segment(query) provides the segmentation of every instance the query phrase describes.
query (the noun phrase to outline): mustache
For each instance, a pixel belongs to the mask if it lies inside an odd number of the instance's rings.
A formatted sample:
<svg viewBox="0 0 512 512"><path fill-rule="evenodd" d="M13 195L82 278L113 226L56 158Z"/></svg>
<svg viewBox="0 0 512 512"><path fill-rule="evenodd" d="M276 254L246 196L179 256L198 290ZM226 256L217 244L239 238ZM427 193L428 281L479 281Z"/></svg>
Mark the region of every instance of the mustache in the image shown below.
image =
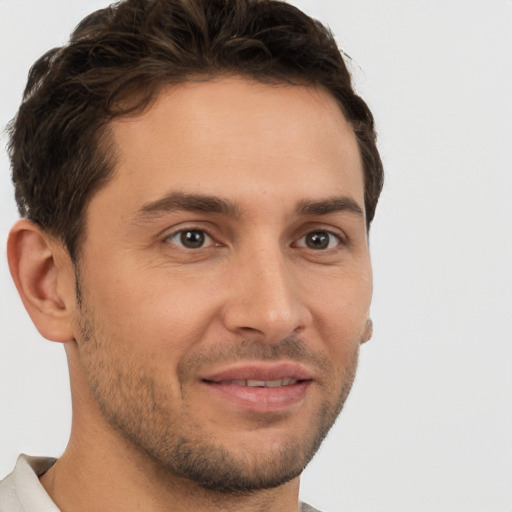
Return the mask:
<svg viewBox="0 0 512 512"><path fill-rule="evenodd" d="M177 372L179 381L184 382L188 376L192 375L205 366L244 361L273 361L286 360L307 365L314 368L324 375L329 375L333 373L332 361L327 356L312 349L308 345L303 339L296 337L288 337L277 343L266 343L259 340L247 338L240 341L235 344L221 343L212 347L204 348L188 356L178 364Z"/></svg>

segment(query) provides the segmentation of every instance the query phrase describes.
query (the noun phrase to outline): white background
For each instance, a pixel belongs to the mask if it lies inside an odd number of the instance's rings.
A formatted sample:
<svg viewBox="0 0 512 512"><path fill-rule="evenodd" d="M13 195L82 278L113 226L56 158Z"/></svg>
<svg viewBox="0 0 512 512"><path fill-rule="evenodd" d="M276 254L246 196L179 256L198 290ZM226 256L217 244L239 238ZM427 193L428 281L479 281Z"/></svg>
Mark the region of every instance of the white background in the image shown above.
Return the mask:
<svg viewBox="0 0 512 512"><path fill-rule="evenodd" d="M358 89L375 113L388 180L371 234L375 279L373 314L375 329L374 340L363 347L359 374L344 412L323 447L303 476L302 497L324 511L335 512L512 512L512 107L512 2L508 0L298 0L294 3L331 25L342 48L356 61L352 68ZM69 431L70 408L66 365L63 348L41 339L31 324L10 281L4 256L0 260L0 477L11 471L18 453L57 455L64 449ZM85 14L108 3L100 0L33 1L0 0L0 123L3 127L16 111L30 64L48 48L63 43L72 29ZM4 254L7 231L17 217L9 179L9 166L3 149L0 155L0 249Z"/></svg>

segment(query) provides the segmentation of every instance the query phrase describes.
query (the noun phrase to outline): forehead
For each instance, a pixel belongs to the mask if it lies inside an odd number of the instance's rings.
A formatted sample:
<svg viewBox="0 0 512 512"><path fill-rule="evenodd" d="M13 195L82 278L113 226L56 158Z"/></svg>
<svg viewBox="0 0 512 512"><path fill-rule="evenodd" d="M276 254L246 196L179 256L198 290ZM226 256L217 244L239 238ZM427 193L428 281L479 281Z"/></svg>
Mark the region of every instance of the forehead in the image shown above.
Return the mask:
<svg viewBox="0 0 512 512"><path fill-rule="evenodd" d="M164 88L146 111L136 116L117 119L110 126L116 154L116 171L113 179L98 195L111 194L112 201L122 201L125 208L137 209L141 203L158 199L159 195L174 191L220 195L235 195L242 200L288 191L289 195L321 196L343 194L350 190L363 207L363 177L361 161L355 135L334 98L324 90L313 87L265 84L241 78L233 77L201 82L189 82Z"/></svg>

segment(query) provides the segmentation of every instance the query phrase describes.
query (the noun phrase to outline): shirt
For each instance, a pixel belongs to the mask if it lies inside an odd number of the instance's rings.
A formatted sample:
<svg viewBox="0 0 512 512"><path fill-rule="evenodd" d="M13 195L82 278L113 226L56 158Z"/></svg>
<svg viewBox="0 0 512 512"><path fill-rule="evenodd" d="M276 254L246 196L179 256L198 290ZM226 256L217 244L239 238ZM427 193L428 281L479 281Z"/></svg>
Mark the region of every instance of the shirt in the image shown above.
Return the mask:
<svg viewBox="0 0 512 512"><path fill-rule="evenodd" d="M43 474L55 463L56 459L43 457L31 457L24 455L20 455L13 472L0 482L0 512L60 512L39 481L39 475Z"/></svg>

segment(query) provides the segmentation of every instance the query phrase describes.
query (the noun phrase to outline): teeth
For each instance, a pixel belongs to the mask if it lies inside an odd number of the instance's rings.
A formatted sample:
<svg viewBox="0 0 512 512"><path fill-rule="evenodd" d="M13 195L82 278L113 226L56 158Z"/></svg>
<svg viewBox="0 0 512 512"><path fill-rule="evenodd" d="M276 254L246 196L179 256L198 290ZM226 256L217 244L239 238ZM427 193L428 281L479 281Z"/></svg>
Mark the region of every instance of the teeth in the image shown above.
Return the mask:
<svg viewBox="0 0 512 512"><path fill-rule="evenodd" d="M268 387L279 387L283 385L283 380L274 380L272 381L266 381L265 386Z"/></svg>
<svg viewBox="0 0 512 512"><path fill-rule="evenodd" d="M265 381L257 380L247 380L247 384L245 384L249 387L265 387Z"/></svg>
<svg viewBox="0 0 512 512"><path fill-rule="evenodd" d="M251 387L266 387L273 388L295 384L298 380L288 378L286 379L281 379L268 381L260 380L237 380L229 381L232 385Z"/></svg>

